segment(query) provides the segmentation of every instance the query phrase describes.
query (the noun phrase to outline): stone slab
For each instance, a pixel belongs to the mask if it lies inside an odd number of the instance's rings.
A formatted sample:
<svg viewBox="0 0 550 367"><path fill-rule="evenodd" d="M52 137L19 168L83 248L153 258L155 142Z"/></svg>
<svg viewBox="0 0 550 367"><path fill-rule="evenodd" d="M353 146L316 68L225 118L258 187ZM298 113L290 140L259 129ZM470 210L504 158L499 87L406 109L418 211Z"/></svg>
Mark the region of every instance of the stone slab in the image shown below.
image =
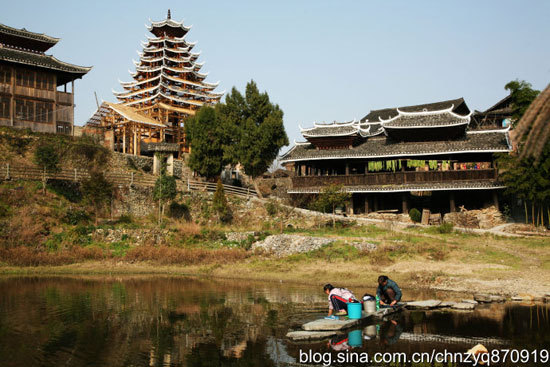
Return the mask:
<svg viewBox="0 0 550 367"><path fill-rule="evenodd" d="M286 334L286 337L290 339L295 341L312 340L318 340L328 338L333 336L337 334L337 331L291 331Z"/></svg>
<svg viewBox="0 0 550 367"><path fill-rule="evenodd" d="M453 306L458 302L448 301L442 301L440 305L437 307L442 308L448 308Z"/></svg>
<svg viewBox="0 0 550 367"><path fill-rule="evenodd" d="M506 301L506 297L498 295L491 295L490 297L492 302L504 302Z"/></svg>
<svg viewBox="0 0 550 367"><path fill-rule="evenodd" d="M302 325L302 328L307 331L333 331L342 330L354 326L358 324L360 319L348 320L344 319L332 320L323 318L306 323Z"/></svg>
<svg viewBox="0 0 550 367"><path fill-rule="evenodd" d="M469 299L465 299L461 300L461 303L468 303L476 305L480 302L475 301L477 300Z"/></svg>
<svg viewBox="0 0 550 367"><path fill-rule="evenodd" d="M474 310L476 305L472 303L458 302L460 303L456 303L452 306L451 307L452 309L463 310Z"/></svg>
<svg viewBox="0 0 550 367"><path fill-rule="evenodd" d="M490 294L475 294L473 297L475 301L482 303L489 303L493 302L493 301Z"/></svg>
<svg viewBox="0 0 550 367"><path fill-rule="evenodd" d="M406 305L407 308L420 309L430 309L439 307L442 302L439 300L427 300L423 301L419 301L407 302Z"/></svg>

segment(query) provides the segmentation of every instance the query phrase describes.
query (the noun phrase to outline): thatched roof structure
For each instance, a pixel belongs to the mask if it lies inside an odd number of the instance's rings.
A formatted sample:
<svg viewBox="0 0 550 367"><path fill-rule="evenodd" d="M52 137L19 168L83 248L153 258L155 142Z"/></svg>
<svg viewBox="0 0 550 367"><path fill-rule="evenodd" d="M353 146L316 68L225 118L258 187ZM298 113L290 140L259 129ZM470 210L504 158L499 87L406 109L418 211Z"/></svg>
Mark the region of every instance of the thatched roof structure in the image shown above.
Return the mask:
<svg viewBox="0 0 550 367"><path fill-rule="evenodd" d="M550 85L548 85L531 104L511 134L514 148L521 144L520 154L520 158L529 157L534 157L537 161L540 156L546 143L550 140Z"/></svg>

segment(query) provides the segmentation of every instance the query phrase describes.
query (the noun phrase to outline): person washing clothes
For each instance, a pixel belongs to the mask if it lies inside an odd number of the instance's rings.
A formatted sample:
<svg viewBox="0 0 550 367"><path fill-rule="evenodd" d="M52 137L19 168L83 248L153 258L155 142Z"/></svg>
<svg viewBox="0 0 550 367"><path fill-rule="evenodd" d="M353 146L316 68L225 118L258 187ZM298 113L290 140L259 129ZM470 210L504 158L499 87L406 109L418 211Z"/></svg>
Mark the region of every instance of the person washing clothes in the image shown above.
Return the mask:
<svg viewBox="0 0 550 367"><path fill-rule="evenodd" d="M378 283L377 294L380 300L380 305L390 306L394 306L400 301L402 296L402 292L397 283L390 279L385 275L381 275L378 279Z"/></svg>
<svg viewBox="0 0 550 367"><path fill-rule="evenodd" d="M329 304L328 317L331 317L333 314L337 316L343 316L347 315L347 309L348 303L355 302L359 302L356 298L352 292L345 288L337 288L330 284L326 284L323 288L324 292L328 295Z"/></svg>

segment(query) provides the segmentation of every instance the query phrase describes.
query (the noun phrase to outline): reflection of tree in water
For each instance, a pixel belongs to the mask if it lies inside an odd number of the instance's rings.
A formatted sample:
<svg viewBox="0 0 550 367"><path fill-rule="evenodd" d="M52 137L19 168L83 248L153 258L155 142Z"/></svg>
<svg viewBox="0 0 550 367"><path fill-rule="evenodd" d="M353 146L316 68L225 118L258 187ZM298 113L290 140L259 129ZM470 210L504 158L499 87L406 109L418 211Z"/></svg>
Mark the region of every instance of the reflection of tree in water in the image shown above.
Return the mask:
<svg viewBox="0 0 550 367"><path fill-rule="evenodd" d="M24 281L19 288L0 282L0 291L4 295L0 300L0 358L9 360L7 366L36 365L38 360L43 365L148 365L153 366L190 364L185 360L196 361L190 365L216 365L215 361L228 365L269 365L269 358L266 353L266 335L281 334L285 331L278 320L279 311L284 305L270 303L261 297L251 297L239 287L233 288L205 282L174 281L165 279L151 281L91 282L71 279L59 280ZM199 363L197 356L210 356Z"/></svg>

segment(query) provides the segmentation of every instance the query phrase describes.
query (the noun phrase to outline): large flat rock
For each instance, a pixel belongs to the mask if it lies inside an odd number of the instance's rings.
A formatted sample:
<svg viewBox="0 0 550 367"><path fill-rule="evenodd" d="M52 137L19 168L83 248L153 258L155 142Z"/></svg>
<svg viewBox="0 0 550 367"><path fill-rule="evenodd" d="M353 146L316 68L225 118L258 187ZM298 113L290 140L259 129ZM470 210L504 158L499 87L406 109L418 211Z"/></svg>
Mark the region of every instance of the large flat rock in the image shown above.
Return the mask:
<svg viewBox="0 0 550 367"><path fill-rule="evenodd" d="M328 338L333 336L337 334L337 331L291 331L286 334L286 337L290 339L295 341L312 340L318 340Z"/></svg>
<svg viewBox="0 0 550 367"><path fill-rule="evenodd" d="M461 310L474 310L476 305L472 303L462 302L458 302L451 306L452 309Z"/></svg>
<svg viewBox="0 0 550 367"><path fill-rule="evenodd" d="M418 309L430 309L439 307L442 302L443 301L437 300L426 300L424 301L419 301L407 302L406 305L407 308Z"/></svg>
<svg viewBox="0 0 550 367"><path fill-rule="evenodd" d="M344 319L334 320L325 319L323 318L303 324L302 328L307 331L335 331L340 330L351 327L359 323L359 319L349 320Z"/></svg>

